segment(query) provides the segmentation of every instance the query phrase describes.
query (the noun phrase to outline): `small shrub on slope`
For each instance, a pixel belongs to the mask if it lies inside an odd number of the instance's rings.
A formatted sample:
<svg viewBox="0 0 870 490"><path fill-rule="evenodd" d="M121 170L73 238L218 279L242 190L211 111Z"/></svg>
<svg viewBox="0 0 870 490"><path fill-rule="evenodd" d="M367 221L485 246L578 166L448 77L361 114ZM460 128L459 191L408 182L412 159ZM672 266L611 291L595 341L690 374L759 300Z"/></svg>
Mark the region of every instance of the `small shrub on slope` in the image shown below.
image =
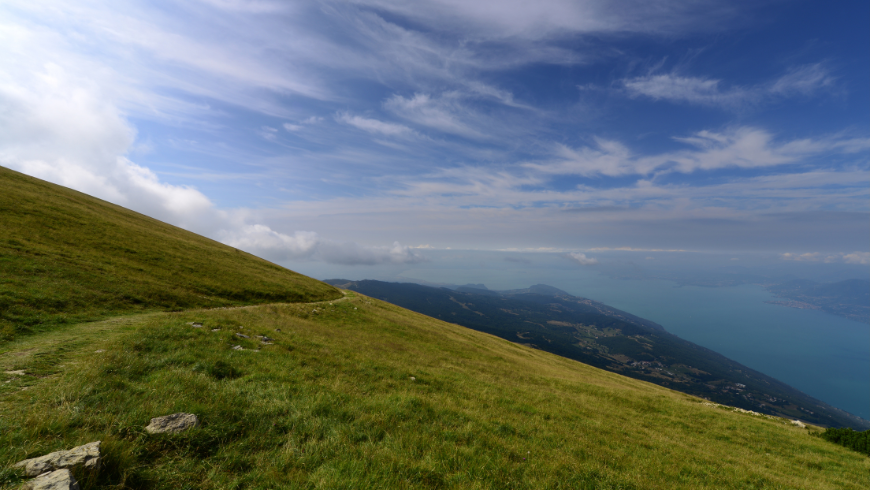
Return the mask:
<svg viewBox="0 0 870 490"><path fill-rule="evenodd" d="M870 430L861 432L848 428L829 428L819 435L824 439L870 456Z"/></svg>

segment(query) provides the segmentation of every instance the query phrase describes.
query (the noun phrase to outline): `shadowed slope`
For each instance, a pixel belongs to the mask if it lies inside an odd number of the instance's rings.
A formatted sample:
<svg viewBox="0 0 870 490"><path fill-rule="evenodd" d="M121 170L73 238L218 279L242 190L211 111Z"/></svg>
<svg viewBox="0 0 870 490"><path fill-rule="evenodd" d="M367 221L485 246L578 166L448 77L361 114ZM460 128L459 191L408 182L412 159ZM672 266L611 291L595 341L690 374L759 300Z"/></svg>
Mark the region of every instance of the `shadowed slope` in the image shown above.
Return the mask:
<svg viewBox="0 0 870 490"><path fill-rule="evenodd" d="M240 305L273 302L306 302L338 298L342 294L333 287L217 242L90 196L0 167L0 328L0 340L18 333L44 329L54 325L93 320L110 316L137 312Z"/></svg>

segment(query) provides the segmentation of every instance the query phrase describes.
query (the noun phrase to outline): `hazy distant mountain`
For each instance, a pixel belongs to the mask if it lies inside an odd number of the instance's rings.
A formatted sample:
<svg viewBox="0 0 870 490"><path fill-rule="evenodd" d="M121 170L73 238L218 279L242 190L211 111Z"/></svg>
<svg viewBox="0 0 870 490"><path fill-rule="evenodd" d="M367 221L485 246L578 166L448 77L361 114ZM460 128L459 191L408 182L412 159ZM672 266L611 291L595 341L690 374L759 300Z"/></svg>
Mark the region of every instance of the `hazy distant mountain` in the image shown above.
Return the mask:
<svg viewBox="0 0 870 490"><path fill-rule="evenodd" d="M851 279L838 282L821 284L813 281L803 280L795 280L768 287L769 291L779 297L787 299L789 301L769 301L769 303L804 309L815 309L861 322L870 323L870 280Z"/></svg>

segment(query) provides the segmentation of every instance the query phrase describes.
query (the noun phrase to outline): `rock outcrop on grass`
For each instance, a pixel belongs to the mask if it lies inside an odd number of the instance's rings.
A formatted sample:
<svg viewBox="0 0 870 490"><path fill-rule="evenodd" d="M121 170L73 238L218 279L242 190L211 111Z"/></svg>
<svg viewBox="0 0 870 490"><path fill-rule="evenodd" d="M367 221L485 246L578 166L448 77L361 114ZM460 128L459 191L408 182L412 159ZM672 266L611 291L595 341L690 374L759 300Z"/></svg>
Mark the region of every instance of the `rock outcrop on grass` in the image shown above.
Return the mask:
<svg viewBox="0 0 870 490"><path fill-rule="evenodd" d="M80 490L80 487L70 471L67 469L61 469L46 473L24 484L20 490Z"/></svg>
<svg viewBox="0 0 870 490"><path fill-rule="evenodd" d="M145 427L145 431L152 434L169 433L176 433L184 431L199 425L199 421L196 415L187 413L177 413L169 415L153 418L150 421L149 425Z"/></svg>
<svg viewBox="0 0 870 490"><path fill-rule="evenodd" d="M67 450L57 451L44 456L28 459L15 464L14 468L23 468L26 476L31 477L40 475L58 470L79 467L79 466L89 471L98 471L101 463L100 454L100 447L101 441L96 441Z"/></svg>

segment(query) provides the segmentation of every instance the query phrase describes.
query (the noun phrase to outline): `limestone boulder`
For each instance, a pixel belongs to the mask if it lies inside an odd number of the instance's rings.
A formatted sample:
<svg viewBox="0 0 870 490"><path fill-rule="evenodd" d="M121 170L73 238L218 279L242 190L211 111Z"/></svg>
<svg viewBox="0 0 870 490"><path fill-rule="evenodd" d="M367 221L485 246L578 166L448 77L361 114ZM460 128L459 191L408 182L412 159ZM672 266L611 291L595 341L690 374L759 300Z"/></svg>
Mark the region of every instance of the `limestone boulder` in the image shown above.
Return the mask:
<svg viewBox="0 0 870 490"><path fill-rule="evenodd" d="M177 413L169 415L153 418L150 421L149 425L145 427L146 432L153 434L166 433L176 433L184 431L199 425L199 421L196 415L187 413Z"/></svg>
<svg viewBox="0 0 870 490"><path fill-rule="evenodd" d="M90 471L95 471L99 469L101 463L100 456L100 447L101 441L96 441L67 450L57 451L44 456L25 460L15 464L14 468L23 468L27 477L31 477L58 470L72 468L80 466Z"/></svg>
<svg viewBox="0 0 870 490"><path fill-rule="evenodd" d="M69 469L61 469L45 473L19 487L23 490L80 490L80 487Z"/></svg>

